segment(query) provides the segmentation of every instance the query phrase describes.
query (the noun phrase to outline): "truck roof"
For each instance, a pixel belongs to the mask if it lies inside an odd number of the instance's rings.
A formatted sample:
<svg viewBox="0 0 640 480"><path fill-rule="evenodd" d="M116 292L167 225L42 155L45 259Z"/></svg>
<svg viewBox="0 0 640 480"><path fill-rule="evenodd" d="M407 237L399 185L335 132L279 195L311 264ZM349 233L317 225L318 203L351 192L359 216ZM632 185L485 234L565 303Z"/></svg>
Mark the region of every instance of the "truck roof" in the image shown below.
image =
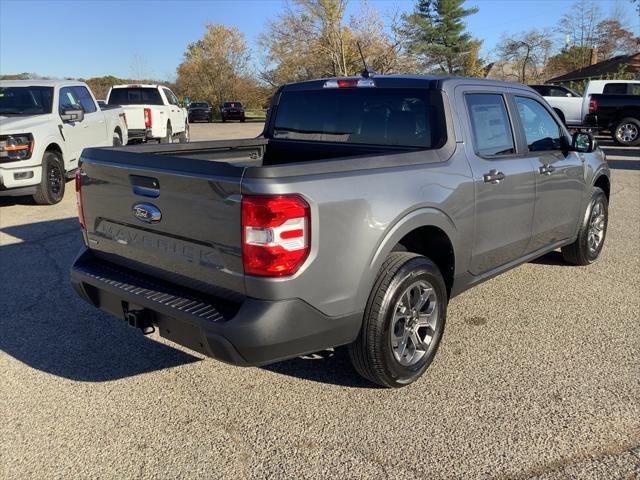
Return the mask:
<svg viewBox="0 0 640 480"><path fill-rule="evenodd" d="M163 85L155 84L154 84L132 83L131 84L127 84L113 85L112 87L113 89L120 88L158 88L163 87Z"/></svg>
<svg viewBox="0 0 640 480"><path fill-rule="evenodd" d="M37 80L0 80L0 86L7 87L15 87L38 86L44 86L55 87L60 86L81 85L85 87L86 83L75 80Z"/></svg>
<svg viewBox="0 0 640 480"><path fill-rule="evenodd" d="M509 88L520 88L532 90L525 85L514 82L472 77L465 77L444 75L426 74L386 74L384 75L371 75L370 79L375 82L380 82L381 86L394 87L402 87L404 83L409 88L435 88L452 87L458 84L494 86ZM311 89L320 88L328 81L365 79L361 76L351 76L347 77L331 77L288 84L283 87L284 90Z"/></svg>

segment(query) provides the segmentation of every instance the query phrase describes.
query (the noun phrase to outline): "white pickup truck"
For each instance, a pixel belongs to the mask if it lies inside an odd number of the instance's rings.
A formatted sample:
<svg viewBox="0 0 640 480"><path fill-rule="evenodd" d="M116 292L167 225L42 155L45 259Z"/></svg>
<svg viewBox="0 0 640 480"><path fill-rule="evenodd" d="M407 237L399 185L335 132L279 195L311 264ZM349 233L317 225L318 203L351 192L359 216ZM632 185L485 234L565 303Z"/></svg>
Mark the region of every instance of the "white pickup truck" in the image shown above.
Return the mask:
<svg viewBox="0 0 640 480"><path fill-rule="evenodd" d="M579 127L584 125L585 116L590 113L593 107L590 102L590 97L592 94L613 93L617 93L621 85L633 82L626 80L593 80L588 83L582 96L570 89L566 87L558 85L530 85L530 87L537 91L555 111L563 122L568 126Z"/></svg>
<svg viewBox="0 0 640 480"><path fill-rule="evenodd" d="M0 196L32 195L38 204L56 204L64 197L66 179L72 178L82 151L85 147L114 146L126 144L129 139L124 111L118 108L101 109L87 85L81 82L64 80L13 80L0 82Z"/></svg>
<svg viewBox="0 0 640 480"><path fill-rule="evenodd" d="M152 140L156 140L162 143L171 143L177 138L182 144L189 141L188 111L180 105L176 97L170 89L162 85L134 84L132 85L116 85L111 88L107 97L107 104L122 106L125 112L129 129L129 142L144 142Z"/></svg>

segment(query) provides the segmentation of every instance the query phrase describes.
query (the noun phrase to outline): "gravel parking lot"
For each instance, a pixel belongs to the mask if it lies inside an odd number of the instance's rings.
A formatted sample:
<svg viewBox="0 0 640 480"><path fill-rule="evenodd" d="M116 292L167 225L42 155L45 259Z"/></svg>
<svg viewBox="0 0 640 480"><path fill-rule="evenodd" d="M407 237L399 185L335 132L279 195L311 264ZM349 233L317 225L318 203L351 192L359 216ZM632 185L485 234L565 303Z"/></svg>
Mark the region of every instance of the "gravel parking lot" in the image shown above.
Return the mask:
<svg viewBox="0 0 640 480"><path fill-rule="evenodd" d="M602 139L614 171L608 239L599 262L589 267L567 267L556 252L504 274L452 300L441 350L426 375L415 385L396 391L375 388L361 380L352 369L342 348L261 368L234 368L137 332L82 302L68 285L68 269L81 244L72 182L62 203L52 207L37 206L25 198L0 199L0 416L0 478L366 478L640 478L640 148L619 148ZM192 140L249 137L260 133L261 123L192 124Z"/></svg>

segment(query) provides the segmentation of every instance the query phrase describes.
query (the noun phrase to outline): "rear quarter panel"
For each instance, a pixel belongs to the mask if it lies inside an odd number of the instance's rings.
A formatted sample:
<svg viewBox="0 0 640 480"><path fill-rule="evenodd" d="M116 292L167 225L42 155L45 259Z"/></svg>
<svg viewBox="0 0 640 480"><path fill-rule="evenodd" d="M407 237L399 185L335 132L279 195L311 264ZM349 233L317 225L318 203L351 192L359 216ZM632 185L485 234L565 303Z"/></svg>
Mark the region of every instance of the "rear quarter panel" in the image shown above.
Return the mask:
<svg viewBox="0 0 640 480"><path fill-rule="evenodd" d="M398 162L424 159L425 163L384 168L273 179L244 179L242 186L242 194L301 194L311 206L311 256L296 275L283 279L265 279L249 276L244 277L247 296L264 299L301 298L327 315L334 316L362 312L381 265L388 254L401 238L415 228L425 225L437 226L447 233L456 251L456 271L465 270L468 259L468 243L473 224L473 184L467 160L462 149L457 149L447 161L427 162L432 152L414 152L397 155Z"/></svg>

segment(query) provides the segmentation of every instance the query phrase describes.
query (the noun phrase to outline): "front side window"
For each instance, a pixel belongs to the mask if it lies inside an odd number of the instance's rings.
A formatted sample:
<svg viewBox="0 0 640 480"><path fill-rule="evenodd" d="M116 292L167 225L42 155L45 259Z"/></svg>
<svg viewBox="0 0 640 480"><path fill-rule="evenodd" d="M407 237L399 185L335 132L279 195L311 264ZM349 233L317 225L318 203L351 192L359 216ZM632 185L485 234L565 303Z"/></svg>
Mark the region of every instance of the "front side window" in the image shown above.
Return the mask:
<svg viewBox="0 0 640 480"><path fill-rule="evenodd" d="M549 96L554 97L571 97L573 96L569 91L559 87L550 87L549 90Z"/></svg>
<svg viewBox="0 0 640 480"><path fill-rule="evenodd" d="M176 98L171 91L165 88L163 90L169 104L176 105L178 103Z"/></svg>
<svg viewBox="0 0 640 480"><path fill-rule="evenodd" d="M476 154L483 156L490 156L514 154L515 150L513 137L510 123L504 99L501 94L483 93L470 93L465 95L465 99L470 118Z"/></svg>
<svg viewBox="0 0 640 480"><path fill-rule="evenodd" d="M92 113L96 111L96 107L92 97L86 87L82 86L75 86L77 87L72 87L74 92L84 111L84 113Z"/></svg>
<svg viewBox="0 0 640 480"><path fill-rule="evenodd" d="M631 83L633 84L629 84L629 94L634 95L640 95L640 83Z"/></svg>
<svg viewBox="0 0 640 480"><path fill-rule="evenodd" d="M62 116L65 110L82 110L82 106L75 92L73 87L64 87L60 89L59 98L59 112Z"/></svg>
<svg viewBox="0 0 640 480"><path fill-rule="evenodd" d="M539 102L531 98L515 96L515 99L521 121L524 131L529 151L533 152L538 151L559 150L562 146L561 142L562 132L560 127L555 121L547 109L542 106Z"/></svg>

